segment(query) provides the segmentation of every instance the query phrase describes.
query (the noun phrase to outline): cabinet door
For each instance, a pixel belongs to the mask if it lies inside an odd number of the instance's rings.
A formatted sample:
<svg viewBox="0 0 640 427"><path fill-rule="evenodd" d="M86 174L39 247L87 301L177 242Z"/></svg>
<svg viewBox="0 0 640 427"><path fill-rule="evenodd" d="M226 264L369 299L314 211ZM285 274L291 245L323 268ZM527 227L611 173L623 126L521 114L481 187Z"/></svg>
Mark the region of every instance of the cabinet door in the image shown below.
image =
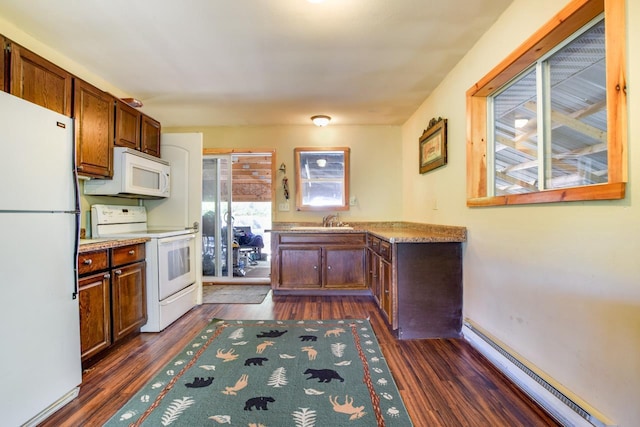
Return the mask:
<svg viewBox="0 0 640 427"><path fill-rule="evenodd" d="M80 175L95 177L113 177L113 146L114 124L114 98L110 95L79 79L75 79L74 114L75 121L76 155L77 170Z"/></svg>
<svg viewBox="0 0 640 427"><path fill-rule="evenodd" d="M380 296L380 307L387 319L387 322L391 325L392 329L397 329L397 325L395 324L394 305L394 292L391 275L391 264L380 259L379 268Z"/></svg>
<svg viewBox="0 0 640 427"><path fill-rule="evenodd" d="M0 90L4 91L8 91L8 84L7 77L10 75L7 69L9 62L7 56L9 53L7 47L7 42L4 37L0 36L0 47L2 48L2 52L0 55Z"/></svg>
<svg viewBox="0 0 640 427"><path fill-rule="evenodd" d="M330 288L366 288L365 277L365 249L362 247L355 248L345 247L325 247L325 287Z"/></svg>
<svg viewBox="0 0 640 427"><path fill-rule="evenodd" d="M141 118L141 113L134 108L119 100L116 100L115 109L115 145L117 146L130 148L140 150Z"/></svg>
<svg viewBox="0 0 640 427"><path fill-rule="evenodd" d="M143 114L142 117L141 140L141 151L152 156L160 157L160 142L161 126L159 122Z"/></svg>
<svg viewBox="0 0 640 427"><path fill-rule="evenodd" d="M113 341L116 342L131 333L137 332L147 321L146 297L145 274L146 262L143 261L124 267L112 270L112 303L113 325Z"/></svg>
<svg viewBox="0 0 640 427"><path fill-rule="evenodd" d="M380 258L374 251L369 249L367 252L367 281L375 300L379 307L381 306L381 297L380 274Z"/></svg>
<svg viewBox="0 0 640 427"><path fill-rule="evenodd" d="M110 279L108 273L101 273L79 279L79 291L78 296L79 302L80 324L81 352L81 357L83 361L91 357L110 346L111 342L110 315L111 315L110 304Z"/></svg>
<svg viewBox="0 0 640 427"><path fill-rule="evenodd" d="M72 75L63 69L28 50L12 42L10 49L10 62L11 66L10 87L11 94L64 115L71 116L72 94Z"/></svg>
<svg viewBox="0 0 640 427"><path fill-rule="evenodd" d="M318 288L322 287L321 274L322 252L320 247L280 247L279 252L279 258L280 262L279 269L280 273L278 286L281 288Z"/></svg>

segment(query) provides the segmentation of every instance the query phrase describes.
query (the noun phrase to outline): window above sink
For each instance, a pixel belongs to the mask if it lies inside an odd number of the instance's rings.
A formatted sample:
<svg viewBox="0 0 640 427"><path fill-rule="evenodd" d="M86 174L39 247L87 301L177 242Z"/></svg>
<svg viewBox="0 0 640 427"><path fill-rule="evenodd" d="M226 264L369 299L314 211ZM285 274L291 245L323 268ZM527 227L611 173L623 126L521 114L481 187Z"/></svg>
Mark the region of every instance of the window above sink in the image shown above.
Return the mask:
<svg viewBox="0 0 640 427"><path fill-rule="evenodd" d="M295 185L296 209L301 211L349 210L349 171L350 149L346 147L313 147L311 148L294 148L295 166Z"/></svg>

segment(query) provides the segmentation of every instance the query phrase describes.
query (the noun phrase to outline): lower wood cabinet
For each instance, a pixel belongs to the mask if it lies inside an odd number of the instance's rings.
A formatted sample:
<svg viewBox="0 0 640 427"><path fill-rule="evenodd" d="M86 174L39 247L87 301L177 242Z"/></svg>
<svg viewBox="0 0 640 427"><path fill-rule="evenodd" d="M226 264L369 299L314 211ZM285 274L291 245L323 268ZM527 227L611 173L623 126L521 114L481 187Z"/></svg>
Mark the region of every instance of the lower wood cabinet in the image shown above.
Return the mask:
<svg viewBox="0 0 640 427"><path fill-rule="evenodd" d="M447 338L460 336L462 324L462 259L461 244L457 242L417 243L391 243L372 235L368 235L367 244L367 279L373 295L394 334L401 339Z"/></svg>
<svg viewBox="0 0 640 427"><path fill-rule="evenodd" d="M146 276L145 247L143 243L83 253L79 254L78 266L79 272L79 293L81 348L83 362L97 355L122 339L137 332L147 322L146 299Z"/></svg>
<svg viewBox="0 0 640 427"><path fill-rule="evenodd" d="M277 233L272 241L272 286L275 291L281 290L318 291L366 290L365 263L366 250L364 233L291 233Z"/></svg>
<svg viewBox="0 0 640 427"><path fill-rule="evenodd" d="M88 276L79 279L80 332L81 340L81 351L82 359L85 360L107 349L111 344L111 309L110 286L110 274L107 272Z"/></svg>

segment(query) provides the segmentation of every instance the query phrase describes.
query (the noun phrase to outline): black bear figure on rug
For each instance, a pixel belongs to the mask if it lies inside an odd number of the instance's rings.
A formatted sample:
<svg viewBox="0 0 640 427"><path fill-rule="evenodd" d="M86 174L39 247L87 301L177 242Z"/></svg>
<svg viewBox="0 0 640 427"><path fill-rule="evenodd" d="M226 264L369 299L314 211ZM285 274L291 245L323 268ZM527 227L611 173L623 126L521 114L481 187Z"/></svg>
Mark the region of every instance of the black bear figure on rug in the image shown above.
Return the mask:
<svg viewBox="0 0 640 427"><path fill-rule="evenodd" d="M340 380L338 381L344 382L344 380L336 371L329 369L314 369L309 368L303 373L312 375L306 380L318 378L319 382L328 383L333 379Z"/></svg>
<svg viewBox="0 0 640 427"><path fill-rule="evenodd" d="M287 330L281 331L275 330L271 330L268 332L262 332L261 334L257 334L256 337L259 338L274 338L282 336L285 333L289 331Z"/></svg>
<svg viewBox="0 0 640 427"><path fill-rule="evenodd" d="M275 399L272 397L265 397L255 397L247 400L245 404L244 411L251 411L253 406L258 410L268 410L267 405L270 402L275 402Z"/></svg>
<svg viewBox="0 0 640 427"><path fill-rule="evenodd" d="M318 337L314 335L302 335L298 337L300 338L302 342L309 341L313 341L313 342L317 341L317 339Z"/></svg>
<svg viewBox="0 0 640 427"><path fill-rule="evenodd" d="M252 358L246 359L245 363L243 364L246 366L252 366L250 365L259 366L263 366L262 363L269 360L268 358L260 357L255 357L257 358Z"/></svg>
<svg viewBox="0 0 640 427"><path fill-rule="evenodd" d="M201 388L206 387L210 385L214 379L214 377L209 377L205 380L204 378L199 377L195 377L192 383L186 383L185 386L189 388Z"/></svg>

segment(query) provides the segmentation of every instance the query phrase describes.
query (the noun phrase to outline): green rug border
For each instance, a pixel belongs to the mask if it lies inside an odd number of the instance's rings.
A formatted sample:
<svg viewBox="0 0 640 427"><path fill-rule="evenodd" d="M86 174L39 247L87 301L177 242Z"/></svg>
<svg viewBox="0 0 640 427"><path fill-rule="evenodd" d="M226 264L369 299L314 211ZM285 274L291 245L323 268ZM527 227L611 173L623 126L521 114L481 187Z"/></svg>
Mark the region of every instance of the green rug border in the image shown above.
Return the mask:
<svg viewBox="0 0 640 427"><path fill-rule="evenodd" d="M164 394L168 393L179 380L183 379L188 371L195 365L207 349L227 327L234 326L246 323L252 326L265 324L265 328L276 325L280 326L288 324L296 325L301 323L351 326L356 346L360 347L360 340L364 339L359 330L352 326L353 323L365 324L372 333L366 336L367 341L373 341L379 351L376 367L384 367L389 375L388 384L393 386L397 399L393 401L393 409L400 408L403 417L399 419L387 417L383 414L384 409L380 407L380 388L370 380L363 382L368 383L370 400L377 413L377 426L413 426L392 373L388 365L369 319L352 319L280 320L274 319L260 320L227 320L219 318L212 318L206 326L183 348L176 355L173 359L166 364L121 407L104 425L120 426L124 425L146 425L143 419L141 424L135 421L135 413L129 420L126 416L128 406L136 405L141 396L148 391L148 387L162 375L166 369L174 365L176 361L183 359L189 353L188 349L198 345L198 350L190 356L189 363L182 368L157 395L153 402L163 399ZM365 371L365 377L371 377L372 369L361 348L359 348L360 360ZM178 427L181 423L171 424ZM205 338L205 345L200 345ZM350 422L344 425L355 425ZM156 408L150 408L152 412ZM204 336L211 333L209 337ZM213 423L207 425L218 425Z"/></svg>

